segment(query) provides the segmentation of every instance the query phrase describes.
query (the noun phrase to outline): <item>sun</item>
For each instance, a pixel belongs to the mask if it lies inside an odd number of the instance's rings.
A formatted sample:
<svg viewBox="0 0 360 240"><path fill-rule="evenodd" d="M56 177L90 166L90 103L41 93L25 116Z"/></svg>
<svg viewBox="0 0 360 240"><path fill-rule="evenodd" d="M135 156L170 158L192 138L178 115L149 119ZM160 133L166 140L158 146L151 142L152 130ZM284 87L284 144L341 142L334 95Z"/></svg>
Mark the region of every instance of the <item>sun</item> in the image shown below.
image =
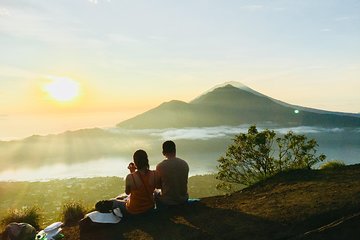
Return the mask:
<svg viewBox="0 0 360 240"><path fill-rule="evenodd" d="M51 80L52 81L44 85L43 89L50 97L56 101L61 102L69 102L75 100L80 94L80 84L76 81L69 78L64 77L48 76L47 78Z"/></svg>

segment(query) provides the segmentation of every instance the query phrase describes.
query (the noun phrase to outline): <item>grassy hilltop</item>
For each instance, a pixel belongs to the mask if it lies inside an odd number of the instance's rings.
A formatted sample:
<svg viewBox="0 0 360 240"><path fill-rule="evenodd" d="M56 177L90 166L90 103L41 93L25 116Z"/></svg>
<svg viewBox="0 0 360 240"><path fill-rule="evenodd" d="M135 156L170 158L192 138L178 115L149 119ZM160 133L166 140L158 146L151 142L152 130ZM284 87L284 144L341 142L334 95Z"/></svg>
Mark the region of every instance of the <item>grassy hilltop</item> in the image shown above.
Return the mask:
<svg viewBox="0 0 360 240"><path fill-rule="evenodd" d="M45 227L52 222L61 220L61 211L64 204L75 202L79 203L89 210L94 206L97 201L105 199L109 199L117 196L124 192L124 179L117 177L96 177L94 178L78 178L59 180L53 180L45 182L0 182L0 220L6 215L8 209L22 209L25 207L37 207L41 217L40 222L40 226ZM219 181L215 179L215 175L204 175L202 176L194 176L189 178L189 193L191 197L195 198L218 195L224 192L217 190L215 186Z"/></svg>
<svg viewBox="0 0 360 240"><path fill-rule="evenodd" d="M82 234L81 239L87 240L98 239L194 239L325 239L357 239L360 234L359 226L360 222L360 165L353 165L337 169L317 170L299 170L278 174L267 180L227 196L219 196L203 198L199 204L184 208L175 209L139 219L124 221L118 225L105 230L92 230ZM65 229L65 234L72 240L79 239L78 228L74 227Z"/></svg>
<svg viewBox="0 0 360 240"><path fill-rule="evenodd" d="M101 240L134 239L138 240L147 239L288 239L357 239L360 234L359 226L360 222L360 164L333 169L315 170L297 170L280 173L264 181L229 195L221 195L209 197L203 197L199 203L189 206L156 213L152 215L140 218L124 220L117 225L100 229L90 229L80 235L78 226L64 227L65 240ZM123 188L123 181L118 178L96 178L92 179L74 179L43 183L1 183L0 188L1 192L0 201L4 211L4 203L9 203L9 199L5 200L4 195L17 194L18 197L25 196L24 189L31 188L37 188L39 192L47 192L52 201L59 205L71 199L94 203L98 200L113 196L120 192L113 187ZM201 176L190 179L189 188L193 197L198 197L221 194L214 192L216 183L213 176ZM46 197L41 206L47 208L50 203ZM20 184L22 188L10 188L10 184ZM45 189L45 186L58 186L58 188ZM59 218L53 211L54 220ZM48 221L43 220L44 227ZM61 194L66 199L60 199ZM64 195L61 191L69 193Z"/></svg>

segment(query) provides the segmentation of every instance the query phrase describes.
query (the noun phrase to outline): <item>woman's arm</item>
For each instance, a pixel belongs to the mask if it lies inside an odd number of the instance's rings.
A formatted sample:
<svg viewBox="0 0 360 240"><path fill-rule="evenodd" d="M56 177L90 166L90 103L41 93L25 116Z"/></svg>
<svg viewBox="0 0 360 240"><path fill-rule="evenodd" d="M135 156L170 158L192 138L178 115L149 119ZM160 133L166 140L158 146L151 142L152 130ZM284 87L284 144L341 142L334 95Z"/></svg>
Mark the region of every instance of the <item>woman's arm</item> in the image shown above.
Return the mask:
<svg viewBox="0 0 360 240"><path fill-rule="evenodd" d="M131 174L128 174L125 181L125 192L128 196L131 192L131 184L132 186L131 181Z"/></svg>

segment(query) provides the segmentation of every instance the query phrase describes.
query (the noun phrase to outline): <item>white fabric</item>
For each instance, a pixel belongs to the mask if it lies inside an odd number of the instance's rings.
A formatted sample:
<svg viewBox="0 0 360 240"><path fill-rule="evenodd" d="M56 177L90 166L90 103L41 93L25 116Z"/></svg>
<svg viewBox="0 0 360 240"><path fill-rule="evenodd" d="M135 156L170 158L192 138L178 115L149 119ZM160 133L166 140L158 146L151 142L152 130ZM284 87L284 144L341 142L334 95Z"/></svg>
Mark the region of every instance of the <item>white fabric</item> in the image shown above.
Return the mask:
<svg viewBox="0 0 360 240"><path fill-rule="evenodd" d="M48 226L44 229L44 233L45 232L48 239L49 240L53 239L56 236L62 231L61 225L62 227L63 223L61 222L56 222Z"/></svg>
<svg viewBox="0 0 360 240"><path fill-rule="evenodd" d="M56 222L54 223L53 223L45 228L44 230L47 234L48 233L60 228L63 224L62 222Z"/></svg>
<svg viewBox="0 0 360 240"><path fill-rule="evenodd" d="M115 215L112 213L101 213L97 211L92 212L85 215L85 217L89 217L93 222L100 223L119 223L121 220L122 214L119 208L117 208L113 210L116 215Z"/></svg>

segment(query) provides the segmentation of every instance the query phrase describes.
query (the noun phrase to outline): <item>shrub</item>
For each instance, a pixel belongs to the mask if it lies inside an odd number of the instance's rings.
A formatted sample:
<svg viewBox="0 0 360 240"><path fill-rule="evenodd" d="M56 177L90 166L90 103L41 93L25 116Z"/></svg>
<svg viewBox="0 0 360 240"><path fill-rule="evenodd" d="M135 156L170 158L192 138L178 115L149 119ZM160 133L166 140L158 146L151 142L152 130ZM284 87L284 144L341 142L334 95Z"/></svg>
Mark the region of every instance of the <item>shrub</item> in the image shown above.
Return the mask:
<svg viewBox="0 0 360 240"><path fill-rule="evenodd" d="M256 126L250 126L247 133L242 133L235 136L234 143L228 147L225 157L221 157L219 160L217 179L225 181L217 187L224 188L229 187L227 184L235 183L247 185L251 185L256 182L262 180L279 172L291 169L301 169L305 168L309 169L315 164L322 161L327 157L323 154L316 156L318 143L313 139L308 140L306 136L302 135L297 135L290 131L282 137L276 137L276 133L272 130L267 129L259 133Z"/></svg>
<svg viewBox="0 0 360 240"><path fill-rule="evenodd" d="M69 202L64 204L62 208L62 220L65 225L74 225L78 223L85 215L87 211L87 210L83 205L82 203L73 201L74 202Z"/></svg>
<svg viewBox="0 0 360 240"><path fill-rule="evenodd" d="M40 229L40 225L39 223L40 219L39 208L35 206L33 207L24 207L21 209L10 209L5 216L1 221L1 224L5 226L12 222L23 223L27 223L31 225L36 229Z"/></svg>
<svg viewBox="0 0 360 240"><path fill-rule="evenodd" d="M345 163L342 161L336 160L332 160L334 161L329 161L325 163L320 166L320 169L333 169L340 168L345 166Z"/></svg>

